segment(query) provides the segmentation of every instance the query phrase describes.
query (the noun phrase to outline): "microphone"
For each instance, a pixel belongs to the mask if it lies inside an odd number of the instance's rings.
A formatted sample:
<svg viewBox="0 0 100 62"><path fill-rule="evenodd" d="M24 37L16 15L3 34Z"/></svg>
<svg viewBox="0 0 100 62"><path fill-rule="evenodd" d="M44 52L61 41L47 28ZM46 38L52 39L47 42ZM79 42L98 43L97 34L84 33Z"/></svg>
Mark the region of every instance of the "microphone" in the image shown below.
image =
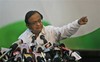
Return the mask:
<svg viewBox="0 0 100 62"><path fill-rule="evenodd" d="M45 61L46 61L45 56L44 52L43 54L43 49L40 47L38 47L38 53L41 53L42 57L44 60Z"/></svg>
<svg viewBox="0 0 100 62"><path fill-rule="evenodd" d="M75 59L71 57L70 57L69 53L69 49L67 48L66 48L64 43L61 43L59 46L61 50L62 54L62 57L63 61L71 61Z"/></svg>
<svg viewBox="0 0 100 62"><path fill-rule="evenodd" d="M35 60L34 61L35 57L35 55L33 58L32 54L28 53L26 54L24 54L25 60L25 62L34 62Z"/></svg>
<svg viewBox="0 0 100 62"><path fill-rule="evenodd" d="M76 52L72 52L71 56L75 58L75 61L77 61L83 58Z"/></svg>
<svg viewBox="0 0 100 62"><path fill-rule="evenodd" d="M26 60L26 62L33 62L32 57L27 57Z"/></svg>
<svg viewBox="0 0 100 62"><path fill-rule="evenodd" d="M49 42L44 45L45 46L44 50L45 56L47 62L51 62L51 57L52 53L51 46L52 44Z"/></svg>
<svg viewBox="0 0 100 62"><path fill-rule="evenodd" d="M27 54L27 49L25 48L23 48L22 53L22 61L24 62L25 59L24 54Z"/></svg>
<svg viewBox="0 0 100 62"><path fill-rule="evenodd" d="M59 45L61 50L62 50L63 53L65 53L69 54L69 52L73 52L72 51L64 46L66 45L62 43Z"/></svg>
<svg viewBox="0 0 100 62"><path fill-rule="evenodd" d="M29 52L29 45L26 43L21 44L19 47L21 48L21 52L23 52L23 49L28 51L27 52ZM25 52L26 52L26 51Z"/></svg>
<svg viewBox="0 0 100 62"><path fill-rule="evenodd" d="M53 62L61 62L61 60L58 56L57 58L55 58L54 57Z"/></svg>
<svg viewBox="0 0 100 62"><path fill-rule="evenodd" d="M13 51L13 56L7 61L10 62L8 61L14 62L12 61L17 62L22 62L22 58L21 51L19 49L17 50L14 52Z"/></svg>
<svg viewBox="0 0 100 62"><path fill-rule="evenodd" d="M44 52L42 51L44 50L40 47L38 47L38 53Z"/></svg>
<svg viewBox="0 0 100 62"><path fill-rule="evenodd" d="M61 54L59 46L57 43L54 43L53 46L54 53L53 62L61 62L60 56L61 58L60 54Z"/></svg>
<svg viewBox="0 0 100 62"><path fill-rule="evenodd" d="M11 51L14 51L18 46L18 44L16 43L10 46Z"/></svg>
<svg viewBox="0 0 100 62"><path fill-rule="evenodd" d="M44 44L48 43L47 42L47 40L46 40L44 35L41 35L40 38L41 39L44 41Z"/></svg>
<svg viewBox="0 0 100 62"><path fill-rule="evenodd" d="M36 50L36 47L37 43L35 42L36 38L34 35L32 38L32 41L30 45L30 48L32 52Z"/></svg>
<svg viewBox="0 0 100 62"><path fill-rule="evenodd" d="M43 57L37 56L37 62L45 62Z"/></svg>
<svg viewBox="0 0 100 62"><path fill-rule="evenodd" d="M59 51L55 51L56 54L55 55L53 59L53 62L61 62L60 52Z"/></svg>
<svg viewBox="0 0 100 62"><path fill-rule="evenodd" d="M45 54L47 55L45 57L47 61L47 62L51 62L51 56L49 52Z"/></svg>
<svg viewBox="0 0 100 62"><path fill-rule="evenodd" d="M12 52L12 56L8 58L9 59L5 61L7 62L12 61L17 61L17 58L20 57L21 57L20 48L18 47L17 49Z"/></svg>
<svg viewBox="0 0 100 62"><path fill-rule="evenodd" d="M73 51L65 47L66 46L62 43L59 45L61 49L63 54L63 58L68 60L69 61L75 61L76 60L77 61L81 59L81 57L78 53L77 55L77 52L73 52Z"/></svg>
<svg viewBox="0 0 100 62"><path fill-rule="evenodd" d="M66 44L62 43L58 46L63 47L65 47L65 45Z"/></svg>
<svg viewBox="0 0 100 62"><path fill-rule="evenodd" d="M27 49L25 48L23 48L22 54L26 54L27 53Z"/></svg>
<svg viewBox="0 0 100 62"><path fill-rule="evenodd" d="M4 54L0 56L0 59L3 57L9 52L13 51L17 48L18 44L16 43L14 44L11 46L10 45L10 49L4 53Z"/></svg>
<svg viewBox="0 0 100 62"><path fill-rule="evenodd" d="M12 56L9 59L8 61L19 61L20 62L21 60L20 58L22 58L22 56L21 56L21 48L20 47L17 47L17 49L12 52ZM21 57L19 58L19 57Z"/></svg>
<svg viewBox="0 0 100 62"><path fill-rule="evenodd" d="M33 53L29 52L28 53L26 48L23 48L22 53L22 61L25 62L31 62L35 61L35 59L34 61L35 57Z"/></svg>
<svg viewBox="0 0 100 62"><path fill-rule="evenodd" d="M17 61L16 59L17 62L22 62L21 57L17 57Z"/></svg>
<svg viewBox="0 0 100 62"><path fill-rule="evenodd" d="M44 51L45 53L50 52L51 48L51 45L53 45L49 42L45 44L44 47Z"/></svg>
<svg viewBox="0 0 100 62"><path fill-rule="evenodd" d="M45 43L45 47L48 48L52 45L49 41L46 45Z"/></svg>
<svg viewBox="0 0 100 62"><path fill-rule="evenodd" d="M34 36L32 36L32 42L33 44L36 39L36 37Z"/></svg>

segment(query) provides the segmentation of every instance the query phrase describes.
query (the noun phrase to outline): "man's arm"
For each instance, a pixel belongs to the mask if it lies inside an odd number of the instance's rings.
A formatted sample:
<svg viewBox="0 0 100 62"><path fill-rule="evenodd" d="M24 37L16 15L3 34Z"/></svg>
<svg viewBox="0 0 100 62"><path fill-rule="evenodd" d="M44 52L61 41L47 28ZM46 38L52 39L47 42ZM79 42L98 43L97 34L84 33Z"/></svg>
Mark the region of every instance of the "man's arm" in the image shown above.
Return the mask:
<svg viewBox="0 0 100 62"><path fill-rule="evenodd" d="M55 33L56 31L58 38L60 33L60 36L61 39L67 38L76 33L79 28L81 25L85 25L88 21L87 17L83 17L73 22L68 24L69 25L65 25L62 27L54 27Z"/></svg>

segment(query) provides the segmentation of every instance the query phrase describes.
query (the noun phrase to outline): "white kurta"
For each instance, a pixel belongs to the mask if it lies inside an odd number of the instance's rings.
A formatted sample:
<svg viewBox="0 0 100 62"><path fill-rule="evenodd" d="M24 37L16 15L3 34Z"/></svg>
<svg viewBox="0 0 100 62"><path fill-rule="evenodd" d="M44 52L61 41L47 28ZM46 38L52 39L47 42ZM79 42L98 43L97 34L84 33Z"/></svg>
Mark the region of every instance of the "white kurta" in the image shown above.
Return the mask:
<svg viewBox="0 0 100 62"><path fill-rule="evenodd" d="M36 35L34 34L28 29L20 35L18 39L20 39L14 43L20 43L20 40L22 40L24 44L27 44L28 46L28 48L26 47L25 46L23 47L27 49L27 51L28 51L30 47L31 46L36 43L37 47L36 45L36 49L34 50L35 58L38 56L43 56L39 53L37 53L37 48L43 46L44 44L43 40L41 39L40 38L41 35L44 35L46 40L52 44L53 46L53 42L54 43L62 39L68 38L69 37L75 33L76 33L80 26L78 23L78 20L77 20L73 22L68 24L69 25L64 25L63 27L59 27L49 26L44 26L41 32L34 42L35 42L35 43L31 43L32 41L32 37ZM24 50L22 48L21 46L21 50ZM43 50L44 50L44 49L43 48Z"/></svg>
<svg viewBox="0 0 100 62"><path fill-rule="evenodd" d="M69 25L64 25L63 27L59 27L49 26L44 26L41 32L35 41L36 41L37 44L42 46L43 44L43 40L40 39L40 35L44 35L47 41L52 43L56 43L55 42L60 40L63 39L67 38L74 34L75 33L76 33L80 26L78 23L78 20L77 20L73 22L68 24ZM21 40L23 40L23 43L26 43L31 44L32 39L32 35L33 36L35 35L28 29L20 35L18 39Z"/></svg>

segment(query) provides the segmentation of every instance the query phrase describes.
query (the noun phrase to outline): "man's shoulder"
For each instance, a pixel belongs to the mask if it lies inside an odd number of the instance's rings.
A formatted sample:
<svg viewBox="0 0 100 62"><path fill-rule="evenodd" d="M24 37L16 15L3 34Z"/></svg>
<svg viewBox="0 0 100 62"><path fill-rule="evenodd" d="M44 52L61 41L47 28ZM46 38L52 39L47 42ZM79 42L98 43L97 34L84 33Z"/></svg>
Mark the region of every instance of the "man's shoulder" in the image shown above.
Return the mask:
<svg viewBox="0 0 100 62"><path fill-rule="evenodd" d="M29 36L27 35L31 32L29 31L31 30L27 29L18 37L19 39L27 36Z"/></svg>

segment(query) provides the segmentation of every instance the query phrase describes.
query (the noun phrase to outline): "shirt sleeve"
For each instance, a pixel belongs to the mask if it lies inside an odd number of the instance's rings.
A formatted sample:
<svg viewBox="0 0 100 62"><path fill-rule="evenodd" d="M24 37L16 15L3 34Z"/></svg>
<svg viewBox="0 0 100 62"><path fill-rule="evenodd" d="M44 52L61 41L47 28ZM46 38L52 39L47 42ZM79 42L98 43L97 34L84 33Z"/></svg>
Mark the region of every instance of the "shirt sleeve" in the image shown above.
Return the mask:
<svg viewBox="0 0 100 62"><path fill-rule="evenodd" d="M59 37L61 39L67 38L76 33L80 26L78 23L78 20L77 20L73 22L68 24L69 25L65 25L61 27L53 27L55 34L56 32L57 37Z"/></svg>

